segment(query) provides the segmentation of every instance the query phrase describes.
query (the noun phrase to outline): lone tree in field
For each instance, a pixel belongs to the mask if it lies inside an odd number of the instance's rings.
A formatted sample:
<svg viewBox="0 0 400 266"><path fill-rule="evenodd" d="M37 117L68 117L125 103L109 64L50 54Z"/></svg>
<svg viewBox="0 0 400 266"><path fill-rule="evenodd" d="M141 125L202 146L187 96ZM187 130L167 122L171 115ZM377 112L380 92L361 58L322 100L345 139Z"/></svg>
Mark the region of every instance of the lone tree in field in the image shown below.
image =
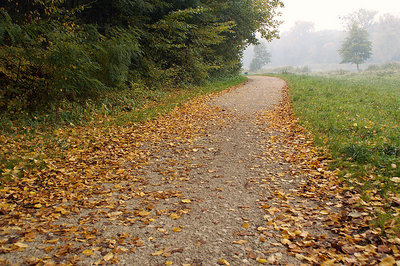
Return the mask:
<svg viewBox="0 0 400 266"><path fill-rule="evenodd" d="M253 72L261 69L262 67L270 62L271 56L267 49L266 45L264 43L260 43L254 47L254 53L253 58L250 65L250 71Z"/></svg>
<svg viewBox="0 0 400 266"><path fill-rule="evenodd" d="M357 70L359 70L359 65L363 63L372 56L372 44L370 40L369 41L369 36L368 32L357 23L353 23L352 27L350 29L348 36L342 44L341 48L339 49L339 53L342 58L342 63L349 63L357 65Z"/></svg>

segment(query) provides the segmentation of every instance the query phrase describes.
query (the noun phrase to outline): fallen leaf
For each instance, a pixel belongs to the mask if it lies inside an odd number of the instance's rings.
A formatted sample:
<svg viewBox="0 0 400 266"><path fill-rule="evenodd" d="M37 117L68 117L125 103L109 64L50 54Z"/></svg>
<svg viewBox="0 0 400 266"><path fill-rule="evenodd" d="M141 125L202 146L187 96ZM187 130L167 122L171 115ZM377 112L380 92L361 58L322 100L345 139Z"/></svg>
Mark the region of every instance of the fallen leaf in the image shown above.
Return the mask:
<svg viewBox="0 0 400 266"><path fill-rule="evenodd" d="M111 252L110 252L102 258L104 259L102 260L106 261L110 261L114 256L115 255Z"/></svg>
<svg viewBox="0 0 400 266"><path fill-rule="evenodd" d="M171 213L169 217L174 220L181 218L181 216L177 215L179 214L173 213L172 214Z"/></svg>
<svg viewBox="0 0 400 266"><path fill-rule="evenodd" d="M246 222L242 224L242 227L246 229L250 228L250 224Z"/></svg>
<svg viewBox="0 0 400 266"><path fill-rule="evenodd" d="M267 263L267 260L263 258L258 258L256 261L259 263L263 264Z"/></svg>
<svg viewBox="0 0 400 266"><path fill-rule="evenodd" d="M157 251L151 254L153 256L158 256L162 255L164 251L162 250L158 250L160 251Z"/></svg>
<svg viewBox="0 0 400 266"><path fill-rule="evenodd" d="M219 265L223 265L230 266L230 263L228 262L224 259L220 259L218 262Z"/></svg>
<svg viewBox="0 0 400 266"><path fill-rule="evenodd" d="M93 249L87 249L83 251L82 250L82 254L87 255L85 256L89 256L92 255L93 251Z"/></svg>
<svg viewBox="0 0 400 266"><path fill-rule="evenodd" d="M16 246L19 248L23 248L24 249L30 247L26 244L21 242L18 242L13 245Z"/></svg>
<svg viewBox="0 0 400 266"><path fill-rule="evenodd" d="M379 264L379 266L391 266L396 264L396 260L391 256L388 256L384 258Z"/></svg>
<svg viewBox="0 0 400 266"><path fill-rule="evenodd" d="M147 211L140 211L138 214L139 216L144 217L148 216L151 212Z"/></svg>
<svg viewBox="0 0 400 266"><path fill-rule="evenodd" d="M325 261L320 265L323 266L331 266L335 265L336 259L332 259L330 260Z"/></svg>
<svg viewBox="0 0 400 266"><path fill-rule="evenodd" d="M236 240L238 241L234 241L231 243L236 244L242 245L248 243L248 240Z"/></svg>
<svg viewBox="0 0 400 266"><path fill-rule="evenodd" d="M391 181L396 183L400 183L400 177L394 177L390 179Z"/></svg>

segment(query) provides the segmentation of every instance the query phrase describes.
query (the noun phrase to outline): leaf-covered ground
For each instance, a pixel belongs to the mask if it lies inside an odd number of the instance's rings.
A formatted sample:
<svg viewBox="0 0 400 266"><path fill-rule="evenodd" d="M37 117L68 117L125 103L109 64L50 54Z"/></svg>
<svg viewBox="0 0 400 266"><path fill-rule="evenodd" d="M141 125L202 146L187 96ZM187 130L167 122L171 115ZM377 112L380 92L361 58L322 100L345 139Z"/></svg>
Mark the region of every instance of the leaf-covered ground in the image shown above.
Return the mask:
<svg viewBox="0 0 400 266"><path fill-rule="evenodd" d="M1 190L0 215L0 260L1 264L63 265L113 264L128 265L217 265L294 264L372 264L393 265L400 259L399 250L400 239L392 236L383 237L380 231L369 226L372 219L368 210L356 208L360 197L340 183L336 175L327 168L329 159L314 148L310 135L298 125L291 111L287 90L282 81L266 77L253 77L246 85L213 98L200 98L185 104L159 119L130 127L108 127L108 131L95 127L76 127L68 131L58 131L60 154L48 157L49 169L27 171L17 182L5 185ZM4 146L17 148L22 143L8 143ZM44 144L42 152L47 152Z"/></svg>

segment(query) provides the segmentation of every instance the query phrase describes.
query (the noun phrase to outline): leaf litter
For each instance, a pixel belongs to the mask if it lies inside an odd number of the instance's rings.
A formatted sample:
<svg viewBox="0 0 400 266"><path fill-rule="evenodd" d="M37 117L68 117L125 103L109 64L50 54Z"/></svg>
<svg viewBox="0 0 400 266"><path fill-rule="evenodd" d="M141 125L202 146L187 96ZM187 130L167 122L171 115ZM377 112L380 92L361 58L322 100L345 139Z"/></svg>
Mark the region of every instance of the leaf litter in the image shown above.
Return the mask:
<svg viewBox="0 0 400 266"><path fill-rule="evenodd" d="M247 113L240 109L253 103L224 102L215 106L208 97L194 100L153 121L126 127L75 127L55 132L63 146L37 145L43 154L55 154L60 156L43 156L49 168L25 170L18 180L8 183L1 189L0 210L0 263L5 264L56 265L116 264L125 265L200 265L207 264L236 265L273 264L369 264L394 265L400 258L398 249L400 240L396 235L383 236L381 230L371 226L371 210L362 205L360 195L340 182L335 171L328 170L329 158L313 147L312 136L299 125L291 110L287 87L284 87L280 104L262 113ZM234 93L243 100L248 93L237 89L218 96L223 97ZM24 143L7 143L2 149L12 149ZM264 85L273 81L269 78L257 80ZM249 82L247 90L255 83ZM281 88L270 88L277 91Z"/></svg>

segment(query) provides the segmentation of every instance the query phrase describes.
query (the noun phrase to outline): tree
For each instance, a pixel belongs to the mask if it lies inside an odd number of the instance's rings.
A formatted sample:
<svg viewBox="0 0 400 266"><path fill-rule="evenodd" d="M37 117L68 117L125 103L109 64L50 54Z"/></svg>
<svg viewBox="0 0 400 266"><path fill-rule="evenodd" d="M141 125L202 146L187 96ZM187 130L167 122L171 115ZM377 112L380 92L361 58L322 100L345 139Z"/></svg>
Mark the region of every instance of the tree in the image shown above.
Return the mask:
<svg viewBox="0 0 400 266"><path fill-rule="evenodd" d="M369 35L367 31L361 27L358 23L354 23L351 28L348 36L342 44L341 48L339 49L339 53L342 58L342 63L349 63L357 65L357 70L359 70L359 65L363 63L372 56L372 44L369 40Z"/></svg>
<svg viewBox="0 0 400 266"><path fill-rule="evenodd" d="M364 9L361 9L357 11L349 14L340 18L343 22L345 26L346 29L351 29L354 23L358 24L363 28L367 30L369 30L373 24L374 23L374 19L376 15L378 12Z"/></svg>
<svg viewBox="0 0 400 266"><path fill-rule="evenodd" d="M33 112L47 108L59 111L59 103L77 102L82 103L89 99L104 95L106 91L118 89L125 90L131 88L132 84L142 84L147 87L175 87L200 84L209 78L238 74L241 68L241 56L246 46L257 43L257 32L267 41L277 37L279 7L284 6L280 0L114 0L8 0L0 8L0 117L2 112L16 113L26 108Z"/></svg>
<svg viewBox="0 0 400 266"><path fill-rule="evenodd" d="M250 71L253 72L254 72L261 69L264 66L270 62L271 56L266 47L265 43L260 43L254 47L254 55L250 65Z"/></svg>
<svg viewBox="0 0 400 266"><path fill-rule="evenodd" d="M400 17L396 17L389 14L385 14L373 25L371 33L371 39L374 45L373 50L373 62L385 63L390 62L396 61L400 61Z"/></svg>

